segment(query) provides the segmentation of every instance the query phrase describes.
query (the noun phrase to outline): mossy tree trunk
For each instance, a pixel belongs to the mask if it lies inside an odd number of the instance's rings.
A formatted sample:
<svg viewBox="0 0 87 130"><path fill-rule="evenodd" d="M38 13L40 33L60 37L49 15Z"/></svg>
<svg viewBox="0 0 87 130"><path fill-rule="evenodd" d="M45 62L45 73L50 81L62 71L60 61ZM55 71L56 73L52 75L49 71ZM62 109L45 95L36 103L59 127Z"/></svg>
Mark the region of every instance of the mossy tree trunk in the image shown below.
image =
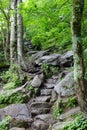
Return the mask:
<svg viewBox="0 0 87 130"><path fill-rule="evenodd" d="M81 32L81 26L83 13L84 5L84 0L73 0L73 9L71 25L72 37L73 46L74 54L74 74L75 86L76 94L78 101L80 107L83 113L87 116L87 93L86 89L87 90L84 79L84 70L83 55L82 41Z"/></svg>

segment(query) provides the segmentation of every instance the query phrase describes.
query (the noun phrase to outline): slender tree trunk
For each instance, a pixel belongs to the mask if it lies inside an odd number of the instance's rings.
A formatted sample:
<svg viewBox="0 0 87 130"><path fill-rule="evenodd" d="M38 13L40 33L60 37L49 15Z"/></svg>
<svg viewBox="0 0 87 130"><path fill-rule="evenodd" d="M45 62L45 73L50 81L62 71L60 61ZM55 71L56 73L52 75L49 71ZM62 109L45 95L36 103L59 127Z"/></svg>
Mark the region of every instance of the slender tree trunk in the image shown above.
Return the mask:
<svg viewBox="0 0 87 130"><path fill-rule="evenodd" d="M84 76L84 70L83 55L82 41L81 32L81 28L82 18L84 6L84 0L73 0L73 9L72 20L71 24L72 38L73 45L74 55L74 74L75 86L76 94L78 101L80 107L83 113L87 116L87 89L85 85Z"/></svg>
<svg viewBox="0 0 87 130"><path fill-rule="evenodd" d="M17 4L17 0L13 0L12 3L12 8L13 12L11 18L11 28L10 41L10 64L12 67L14 63L15 63L17 55L16 57L17 54L17 52L16 48L17 44L16 31L16 23L17 25L16 20L16 10Z"/></svg>
<svg viewBox="0 0 87 130"><path fill-rule="evenodd" d="M23 55L23 22L22 17L20 13L20 7L19 7L22 1L23 0L17 0L17 47L18 59L18 63L20 66L24 66Z"/></svg>
<svg viewBox="0 0 87 130"><path fill-rule="evenodd" d="M10 61L9 60L9 55L10 57L9 52L10 48L9 50L10 46L10 21L8 19L7 24L7 26L6 39L5 49L6 47L5 51L6 55L6 60Z"/></svg>

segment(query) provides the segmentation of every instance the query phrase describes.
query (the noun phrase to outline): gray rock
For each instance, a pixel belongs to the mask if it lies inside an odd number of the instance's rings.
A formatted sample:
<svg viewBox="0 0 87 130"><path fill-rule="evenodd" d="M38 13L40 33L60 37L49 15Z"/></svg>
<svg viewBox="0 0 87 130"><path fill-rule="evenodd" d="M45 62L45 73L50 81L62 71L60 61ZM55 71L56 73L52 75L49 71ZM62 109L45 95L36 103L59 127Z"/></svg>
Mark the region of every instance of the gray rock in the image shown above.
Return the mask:
<svg viewBox="0 0 87 130"><path fill-rule="evenodd" d="M52 91L52 89L41 89L41 96L47 96L51 95Z"/></svg>
<svg viewBox="0 0 87 130"><path fill-rule="evenodd" d="M60 130L64 128L64 127L70 123L71 123L71 121L67 121L65 122L59 122L55 124L52 126L50 126L48 130L51 130L49 129L54 130Z"/></svg>
<svg viewBox="0 0 87 130"><path fill-rule="evenodd" d="M34 102L30 104L31 109L32 107L37 109L40 108L50 108L51 106L49 103L45 102Z"/></svg>
<svg viewBox="0 0 87 130"><path fill-rule="evenodd" d="M9 115L7 116L11 116L10 127L26 127L24 126L28 127L28 123L31 122L32 122L32 120L30 116L31 116L31 115L26 105L24 104L13 104L6 107L7 108L0 109L0 116L2 121L5 117L5 116Z"/></svg>
<svg viewBox="0 0 87 130"><path fill-rule="evenodd" d="M49 125L51 123L52 125L55 121L55 119L54 119L52 114L39 114L41 115L37 115L35 118L37 121L37 119L42 120L48 123Z"/></svg>
<svg viewBox="0 0 87 130"><path fill-rule="evenodd" d="M40 65L43 64L49 64L55 66L59 65L59 62L60 54L50 54L52 55L47 55L42 57L34 62L37 62L35 63Z"/></svg>
<svg viewBox="0 0 87 130"><path fill-rule="evenodd" d="M31 110L31 113L33 117L40 114L44 114L49 113L50 109L51 108L41 108L35 109L35 108Z"/></svg>
<svg viewBox="0 0 87 130"><path fill-rule="evenodd" d="M25 130L25 128L22 128L14 127L9 130Z"/></svg>
<svg viewBox="0 0 87 130"><path fill-rule="evenodd" d="M37 121L34 121L33 126L36 130L47 130L47 129L49 125L43 121L39 120L35 120Z"/></svg>
<svg viewBox="0 0 87 130"><path fill-rule="evenodd" d="M36 75L32 81L31 84L33 87L40 87L42 82L41 77L40 79L39 75Z"/></svg>
<svg viewBox="0 0 87 130"><path fill-rule="evenodd" d="M73 72L70 72L70 73L66 75L64 79L63 79L56 85L55 85L54 89L59 95L64 96L70 96L75 94L74 85L74 76Z"/></svg>
<svg viewBox="0 0 87 130"><path fill-rule="evenodd" d="M63 120L62 121L67 118L68 118L73 115L80 113L80 108L78 107L74 108L73 108L65 113L60 115L59 118L59 120Z"/></svg>
<svg viewBox="0 0 87 130"><path fill-rule="evenodd" d="M56 101L58 97L57 93L53 90L52 91L51 102L52 102Z"/></svg>
<svg viewBox="0 0 87 130"><path fill-rule="evenodd" d="M48 89L50 89L54 88L54 84L51 84L45 83L44 86L45 87Z"/></svg>
<svg viewBox="0 0 87 130"><path fill-rule="evenodd" d="M39 58L43 57L43 56L48 54L48 51L40 51L36 52L36 53L32 55L32 59L35 60L39 59Z"/></svg>
<svg viewBox="0 0 87 130"><path fill-rule="evenodd" d="M71 67L73 64L73 51L69 51L67 52L62 55L61 56L59 60L60 62L60 66L67 67Z"/></svg>
<svg viewBox="0 0 87 130"><path fill-rule="evenodd" d="M36 96L35 101L40 102L46 102L50 101L51 96L39 96L41 97L37 97Z"/></svg>

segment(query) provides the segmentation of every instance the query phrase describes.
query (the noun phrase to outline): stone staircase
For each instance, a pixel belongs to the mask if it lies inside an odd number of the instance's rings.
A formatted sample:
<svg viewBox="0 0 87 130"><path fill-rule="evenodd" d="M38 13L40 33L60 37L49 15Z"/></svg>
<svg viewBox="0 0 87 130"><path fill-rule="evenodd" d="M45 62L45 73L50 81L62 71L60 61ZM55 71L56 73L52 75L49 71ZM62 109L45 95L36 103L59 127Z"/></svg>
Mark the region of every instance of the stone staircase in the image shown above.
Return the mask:
<svg viewBox="0 0 87 130"><path fill-rule="evenodd" d="M48 80L41 86L40 91L38 96L30 100L28 104L28 107L31 112L31 117L33 120L33 121L29 129L30 130L47 130L51 122L52 124L54 121L52 113L52 107L53 103L51 102L52 98L52 92L54 87L53 86L54 84L50 82L50 84Z"/></svg>

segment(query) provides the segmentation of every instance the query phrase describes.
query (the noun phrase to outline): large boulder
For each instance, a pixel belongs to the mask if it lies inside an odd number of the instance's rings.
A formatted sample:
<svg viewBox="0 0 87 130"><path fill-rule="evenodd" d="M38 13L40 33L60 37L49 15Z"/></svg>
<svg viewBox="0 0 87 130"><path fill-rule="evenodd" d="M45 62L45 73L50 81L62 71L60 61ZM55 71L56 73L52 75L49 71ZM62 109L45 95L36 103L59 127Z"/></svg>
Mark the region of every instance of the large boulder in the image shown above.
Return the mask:
<svg viewBox="0 0 87 130"><path fill-rule="evenodd" d="M59 65L59 62L60 54L53 54L49 55L46 55L36 60L35 59L36 64L40 65L45 64L47 64L55 66Z"/></svg>
<svg viewBox="0 0 87 130"><path fill-rule="evenodd" d="M0 120L2 120L6 117L4 116L10 116L11 118L10 123L10 127L21 127L28 128L28 124L32 122L32 120L30 112L28 109L26 104L13 104L6 107L7 108L0 109Z"/></svg>
<svg viewBox="0 0 87 130"><path fill-rule="evenodd" d="M59 94L61 96L71 96L75 94L74 83L74 74L75 73L71 72L67 74L64 79L63 79L58 83L55 85L54 89L58 95Z"/></svg>

